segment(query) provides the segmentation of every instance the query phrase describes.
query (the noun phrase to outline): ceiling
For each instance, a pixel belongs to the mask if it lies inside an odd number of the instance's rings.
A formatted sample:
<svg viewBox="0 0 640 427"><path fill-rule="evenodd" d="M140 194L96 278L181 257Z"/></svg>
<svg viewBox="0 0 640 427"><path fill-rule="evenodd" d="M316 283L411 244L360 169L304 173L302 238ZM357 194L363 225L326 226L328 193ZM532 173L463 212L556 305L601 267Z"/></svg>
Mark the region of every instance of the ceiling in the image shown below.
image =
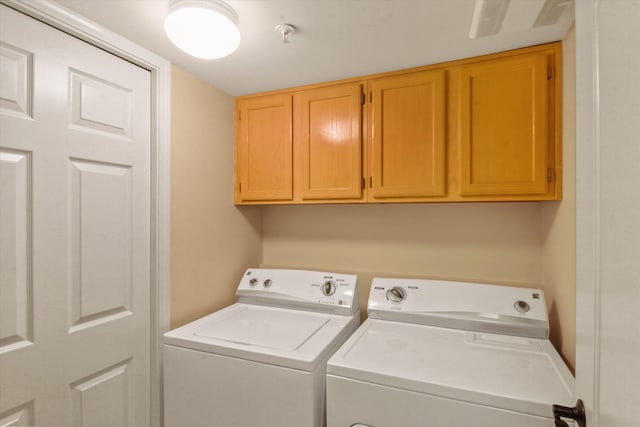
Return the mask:
<svg viewBox="0 0 640 427"><path fill-rule="evenodd" d="M544 0L511 0L507 16L499 34L471 39L469 33L476 0L226 0L238 13L242 40L237 51L225 58L209 61L193 58L174 47L163 32L163 23L168 7L167 0L56 0L62 5L156 53L218 88L234 96L401 69L560 40L564 37L573 19L573 7L568 7L556 24L534 28L526 22L534 21ZM296 26L296 33L290 37L290 43L284 44L273 28L282 22ZM483 0L504 2L509 0Z"/></svg>

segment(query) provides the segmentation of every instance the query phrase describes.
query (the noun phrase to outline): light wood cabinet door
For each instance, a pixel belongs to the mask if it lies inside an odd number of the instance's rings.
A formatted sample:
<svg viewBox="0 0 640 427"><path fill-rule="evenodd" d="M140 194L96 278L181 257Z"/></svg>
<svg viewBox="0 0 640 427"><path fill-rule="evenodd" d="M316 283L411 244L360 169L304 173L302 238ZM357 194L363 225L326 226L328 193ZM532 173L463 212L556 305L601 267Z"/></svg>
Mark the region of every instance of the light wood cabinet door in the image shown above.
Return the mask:
<svg viewBox="0 0 640 427"><path fill-rule="evenodd" d="M300 168L296 178L300 180L301 188L301 196L302 200L337 199L360 199L362 195L362 139L361 135L362 109L362 83L355 83L342 85L316 88L294 94L294 141L296 160L296 167Z"/></svg>
<svg viewBox="0 0 640 427"><path fill-rule="evenodd" d="M374 79L370 81L371 111L371 156L370 201L413 200L445 195L445 142L444 129L445 97L445 72L441 70L434 70Z"/></svg>
<svg viewBox="0 0 640 427"><path fill-rule="evenodd" d="M460 123L460 195L467 196L543 195L549 191L552 171L549 155L553 146L553 135L550 130L549 81L551 77L547 53L537 52L475 63L462 67L460 71L459 117Z"/></svg>
<svg viewBox="0 0 640 427"><path fill-rule="evenodd" d="M239 100L236 107L236 124L237 128L236 149L236 179L235 194L237 203L251 201L285 201L293 199L292 102L292 94L280 94Z"/></svg>

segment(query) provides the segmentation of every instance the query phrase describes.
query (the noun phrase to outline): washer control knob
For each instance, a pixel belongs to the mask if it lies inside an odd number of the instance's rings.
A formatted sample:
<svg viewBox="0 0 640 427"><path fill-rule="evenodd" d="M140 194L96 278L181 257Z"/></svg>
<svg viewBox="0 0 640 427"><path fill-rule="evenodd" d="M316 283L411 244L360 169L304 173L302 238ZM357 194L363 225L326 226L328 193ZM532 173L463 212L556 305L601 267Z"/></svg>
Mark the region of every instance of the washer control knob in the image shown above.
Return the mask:
<svg viewBox="0 0 640 427"><path fill-rule="evenodd" d="M249 282L250 286L256 286L257 282L258 284L258 279L256 278L251 278Z"/></svg>
<svg viewBox="0 0 640 427"><path fill-rule="evenodd" d="M270 279L266 279L263 283L263 287L267 288L271 286L272 284L272 280Z"/></svg>
<svg viewBox="0 0 640 427"><path fill-rule="evenodd" d="M522 300L517 300L514 304L515 310L521 313L525 313L529 311L530 310L530 306L529 305L526 301Z"/></svg>
<svg viewBox="0 0 640 427"><path fill-rule="evenodd" d="M334 294L336 290L336 285L334 281L329 280L324 282L322 286L321 285L322 293L326 296L330 296Z"/></svg>
<svg viewBox="0 0 640 427"><path fill-rule="evenodd" d="M406 293L404 289L400 287L396 286L389 289L386 293L386 299L394 303L399 303L406 299Z"/></svg>

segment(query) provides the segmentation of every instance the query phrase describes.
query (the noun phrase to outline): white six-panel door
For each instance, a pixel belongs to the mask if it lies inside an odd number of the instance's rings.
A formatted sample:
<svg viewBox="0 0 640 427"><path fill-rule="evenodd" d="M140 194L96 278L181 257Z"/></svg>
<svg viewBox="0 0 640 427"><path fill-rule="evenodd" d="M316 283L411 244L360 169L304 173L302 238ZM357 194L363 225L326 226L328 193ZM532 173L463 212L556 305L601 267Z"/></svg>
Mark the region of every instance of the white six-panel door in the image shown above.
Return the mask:
<svg viewBox="0 0 640 427"><path fill-rule="evenodd" d="M149 426L150 358L149 274L150 270L150 72L15 11L0 4L0 425L113 426Z"/></svg>

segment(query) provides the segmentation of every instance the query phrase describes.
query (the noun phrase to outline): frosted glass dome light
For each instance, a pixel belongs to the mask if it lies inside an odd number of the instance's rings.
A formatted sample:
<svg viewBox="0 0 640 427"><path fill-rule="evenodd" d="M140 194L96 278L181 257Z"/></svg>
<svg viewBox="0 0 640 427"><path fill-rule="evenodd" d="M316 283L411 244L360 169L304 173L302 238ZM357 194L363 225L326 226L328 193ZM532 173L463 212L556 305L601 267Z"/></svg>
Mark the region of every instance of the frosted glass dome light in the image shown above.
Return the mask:
<svg viewBox="0 0 640 427"><path fill-rule="evenodd" d="M228 55L236 50L240 42L240 32L237 25L238 19L236 12L227 4L220 0L169 0L169 11L164 23L165 31L169 39L179 48L190 55L203 59L217 59Z"/></svg>

